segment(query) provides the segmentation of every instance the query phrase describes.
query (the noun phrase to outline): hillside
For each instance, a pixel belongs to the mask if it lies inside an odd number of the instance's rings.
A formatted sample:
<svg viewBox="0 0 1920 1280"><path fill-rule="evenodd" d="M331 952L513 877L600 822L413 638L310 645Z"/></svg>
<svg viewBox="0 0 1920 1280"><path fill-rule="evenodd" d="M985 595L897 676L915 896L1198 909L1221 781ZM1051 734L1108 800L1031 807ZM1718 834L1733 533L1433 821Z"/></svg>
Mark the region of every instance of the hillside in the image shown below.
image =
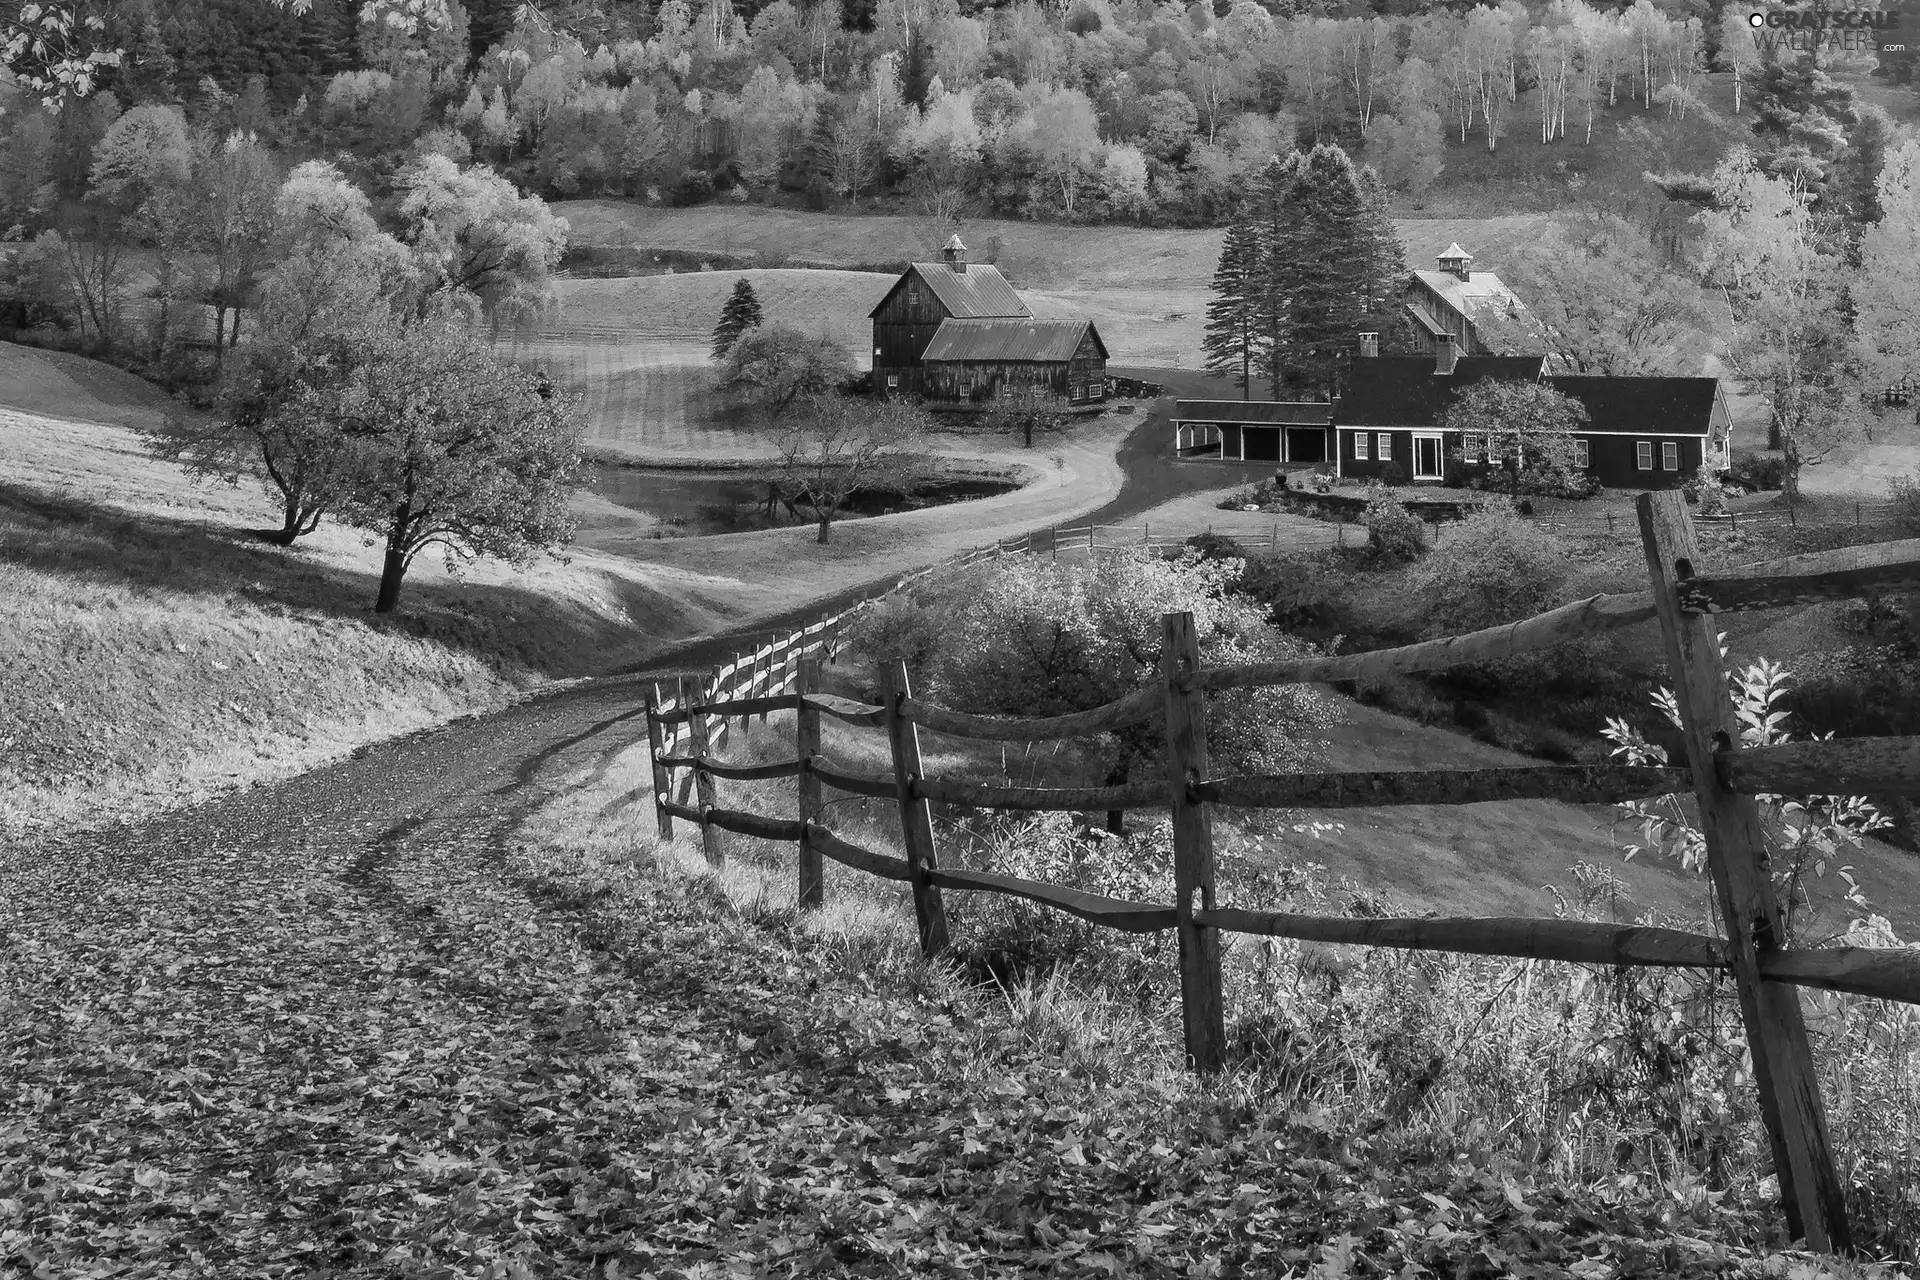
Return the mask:
<svg viewBox="0 0 1920 1280"><path fill-rule="evenodd" d="M0 832L118 822L229 788L309 768L372 741L502 705L544 684L600 670L618 657L710 625L698 574L639 573L619 559L586 553L521 572L483 562L454 580L432 556L415 564L400 615L370 614L378 564L358 533L326 524L292 548L271 547L254 534L279 518L253 487L195 483L176 467L150 457L125 425L150 421L168 403L144 385L100 364L0 347L0 598ZM61 409L62 418L22 410L21 404Z"/></svg>

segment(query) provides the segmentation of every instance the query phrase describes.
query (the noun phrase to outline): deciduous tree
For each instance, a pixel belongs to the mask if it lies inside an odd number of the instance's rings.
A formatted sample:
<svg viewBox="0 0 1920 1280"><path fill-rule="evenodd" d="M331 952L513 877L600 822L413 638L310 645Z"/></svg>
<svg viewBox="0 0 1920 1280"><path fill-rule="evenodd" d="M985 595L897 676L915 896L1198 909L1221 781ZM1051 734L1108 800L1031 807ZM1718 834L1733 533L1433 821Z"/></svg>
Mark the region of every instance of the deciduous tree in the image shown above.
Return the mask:
<svg viewBox="0 0 1920 1280"><path fill-rule="evenodd" d="M1023 438L1024 447L1033 448L1035 433L1048 433L1061 429L1072 419L1066 403L1049 389L1032 385L1009 386L1002 383L984 409L983 426L991 434L1017 434Z"/></svg>
<svg viewBox="0 0 1920 1280"><path fill-rule="evenodd" d="M832 526L853 494L862 489L893 487L902 489L918 464L910 447L928 429L924 411L906 401L865 399L828 394L808 394L798 403L794 423L781 435L778 490L790 509L802 504L809 508L817 525L817 542L828 543Z"/></svg>
<svg viewBox="0 0 1920 1280"><path fill-rule="evenodd" d="M1510 477L1510 496L1517 498L1522 477L1529 473L1545 479L1574 472L1577 452L1575 432L1589 424L1585 406L1546 383L1484 378L1457 392L1443 416L1444 430L1460 432L1474 441L1485 439L1487 457Z"/></svg>
<svg viewBox="0 0 1920 1280"><path fill-rule="evenodd" d="M1879 222L1864 229L1859 246L1861 269L1852 290L1857 351L1869 394L1885 398L1885 389L1898 385L1909 387L1908 398L1920 385L1920 140L1909 139L1894 149L1882 167L1878 185Z"/></svg>
<svg viewBox="0 0 1920 1280"><path fill-rule="evenodd" d="M462 170L446 156L429 155L406 167L396 178L403 241L414 251L420 284L417 314L424 316L443 303L467 314L482 316L498 329L531 323L552 305L551 276L564 251L569 227L536 196L519 194L510 181L481 164Z"/></svg>
<svg viewBox="0 0 1920 1280"><path fill-rule="evenodd" d="M772 420L781 418L803 397L824 395L853 375L853 361L847 350L831 337L778 323L752 328L733 343L726 356L717 390L737 394Z"/></svg>
<svg viewBox="0 0 1920 1280"><path fill-rule="evenodd" d="M567 504L582 480L582 422L577 403L538 376L495 359L486 338L458 320L379 325L368 335L360 366L342 384L308 393L305 407L335 424L346 443L346 480L336 508L341 519L371 532L384 542L383 569L374 611L391 613L398 604L405 574L420 551L438 544L450 571L482 554L521 565L570 541L576 528Z"/></svg>

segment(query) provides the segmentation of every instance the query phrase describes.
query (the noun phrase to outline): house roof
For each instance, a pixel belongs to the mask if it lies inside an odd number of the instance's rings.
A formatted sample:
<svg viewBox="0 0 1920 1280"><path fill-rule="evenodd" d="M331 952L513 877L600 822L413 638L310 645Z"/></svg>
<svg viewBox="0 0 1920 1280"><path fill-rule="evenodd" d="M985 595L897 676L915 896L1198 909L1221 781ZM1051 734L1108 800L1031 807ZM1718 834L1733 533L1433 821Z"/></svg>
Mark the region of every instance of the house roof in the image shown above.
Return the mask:
<svg viewBox="0 0 1920 1280"><path fill-rule="evenodd" d="M1405 309L1418 325L1425 329L1430 338L1446 337L1449 331L1437 321L1425 304L1417 301L1409 301Z"/></svg>
<svg viewBox="0 0 1920 1280"><path fill-rule="evenodd" d="M950 319L941 322L923 355L923 362L981 361L986 362L1065 362L1071 359L1089 333L1104 360L1108 352L1091 321L1070 319L1038 319L1030 318Z"/></svg>
<svg viewBox="0 0 1920 1280"><path fill-rule="evenodd" d="M1439 375L1431 356L1383 356L1358 358L1351 367L1352 386L1336 405L1334 419L1340 427L1431 426L1439 421L1456 389L1486 378L1534 381L1540 377L1545 358L1539 355L1517 356L1492 356L1472 355L1459 358L1451 375Z"/></svg>
<svg viewBox="0 0 1920 1280"><path fill-rule="evenodd" d="M1719 380L1709 377L1618 377L1594 375L1549 376L1548 382L1561 392L1582 402L1590 418L1589 431L1608 433L1710 436L1719 392Z"/></svg>
<svg viewBox="0 0 1920 1280"><path fill-rule="evenodd" d="M1324 427L1331 422L1333 405L1325 402L1291 402L1232 400L1195 400L1177 399L1172 422L1242 423L1260 425L1291 425Z"/></svg>
<svg viewBox="0 0 1920 1280"><path fill-rule="evenodd" d="M869 314L870 318L878 313L910 276L917 274L928 286L951 317L962 319L1030 317L1032 313L997 268L990 264L948 264L943 262L917 263L912 264Z"/></svg>

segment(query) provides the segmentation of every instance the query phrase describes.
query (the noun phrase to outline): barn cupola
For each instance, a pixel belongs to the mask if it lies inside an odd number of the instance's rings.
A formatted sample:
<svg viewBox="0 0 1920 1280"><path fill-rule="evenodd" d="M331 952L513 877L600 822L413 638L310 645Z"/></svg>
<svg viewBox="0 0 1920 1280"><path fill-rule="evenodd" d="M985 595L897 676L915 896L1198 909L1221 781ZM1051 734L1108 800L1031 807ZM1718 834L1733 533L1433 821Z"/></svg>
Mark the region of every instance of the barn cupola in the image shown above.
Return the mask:
<svg viewBox="0 0 1920 1280"><path fill-rule="evenodd" d="M1465 280L1469 279L1472 256L1465 251L1455 242L1436 258L1439 270Z"/></svg>
<svg viewBox="0 0 1920 1280"><path fill-rule="evenodd" d="M966 274L968 265L966 258L967 249L956 233L949 238L942 250L942 258L949 269L958 274Z"/></svg>

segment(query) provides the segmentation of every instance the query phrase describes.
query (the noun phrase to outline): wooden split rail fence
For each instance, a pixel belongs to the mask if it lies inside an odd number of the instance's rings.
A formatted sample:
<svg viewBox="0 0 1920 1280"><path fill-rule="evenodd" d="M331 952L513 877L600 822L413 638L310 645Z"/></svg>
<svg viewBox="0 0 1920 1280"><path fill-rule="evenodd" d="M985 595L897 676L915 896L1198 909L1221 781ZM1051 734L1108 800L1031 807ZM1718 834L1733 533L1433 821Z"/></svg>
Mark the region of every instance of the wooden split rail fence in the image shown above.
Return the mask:
<svg viewBox="0 0 1920 1280"><path fill-rule="evenodd" d="M943 889L1013 894L1123 932L1177 931L1185 1047L1193 1068L1210 1072L1224 1064L1225 1042L1219 938L1222 931L1316 941L1596 964L1728 970L1736 983L1788 1227L1815 1249L1847 1252L1851 1241L1797 988L1807 986L1920 1005L1920 949L1786 948L1782 909L1768 872L1757 795L1920 791L1920 738L1858 739L1743 748L1713 614L1832 599L1920 581L1920 540L1800 556L1723 574L1698 574L1695 529L1678 493L1644 495L1637 510L1651 581L1650 592L1595 596L1510 625L1383 651L1240 666L1201 666L1192 615L1165 614L1159 681L1100 708L1041 719L990 718L932 704L914 696L903 662L892 662L880 706L822 692L818 659L834 645L796 633L794 672L760 694L649 705L657 824L667 837L676 818L698 825L717 859L719 831L797 844L800 904L823 903L822 858L909 887L923 953L935 957L949 947ZM1694 791L1725 937L1659 928L1541 918L1360 919L1219 907L1216 897L1210 806L1334 808L1548 798L1577 803L1610 803ZM1608 765L1215 777L1209 768L1206 695L1225 691L1428 671L1493 660L1657 619L1685 732L1686 767ZM932 804L1023 811L1170 810L1173 822L1175 901L1131 902L1001 874L942 866L936 853ZM1165 777L1150 782L1087 788L1021 788L927 777L918 732L1004 742L1076 738L1150 721L1164 728ZM708 722L795 711L796 756L766 765L729 765L712 757ZM825 790L897 801L905 857L862 849L820 823ZM846 773L820 753L822 716L888 733L893 765L882 777ZM799 817L787 820L719 806L715 781L797 778ZM697 781L698 803L673 799L668 778L679 769Z"/></svg>

